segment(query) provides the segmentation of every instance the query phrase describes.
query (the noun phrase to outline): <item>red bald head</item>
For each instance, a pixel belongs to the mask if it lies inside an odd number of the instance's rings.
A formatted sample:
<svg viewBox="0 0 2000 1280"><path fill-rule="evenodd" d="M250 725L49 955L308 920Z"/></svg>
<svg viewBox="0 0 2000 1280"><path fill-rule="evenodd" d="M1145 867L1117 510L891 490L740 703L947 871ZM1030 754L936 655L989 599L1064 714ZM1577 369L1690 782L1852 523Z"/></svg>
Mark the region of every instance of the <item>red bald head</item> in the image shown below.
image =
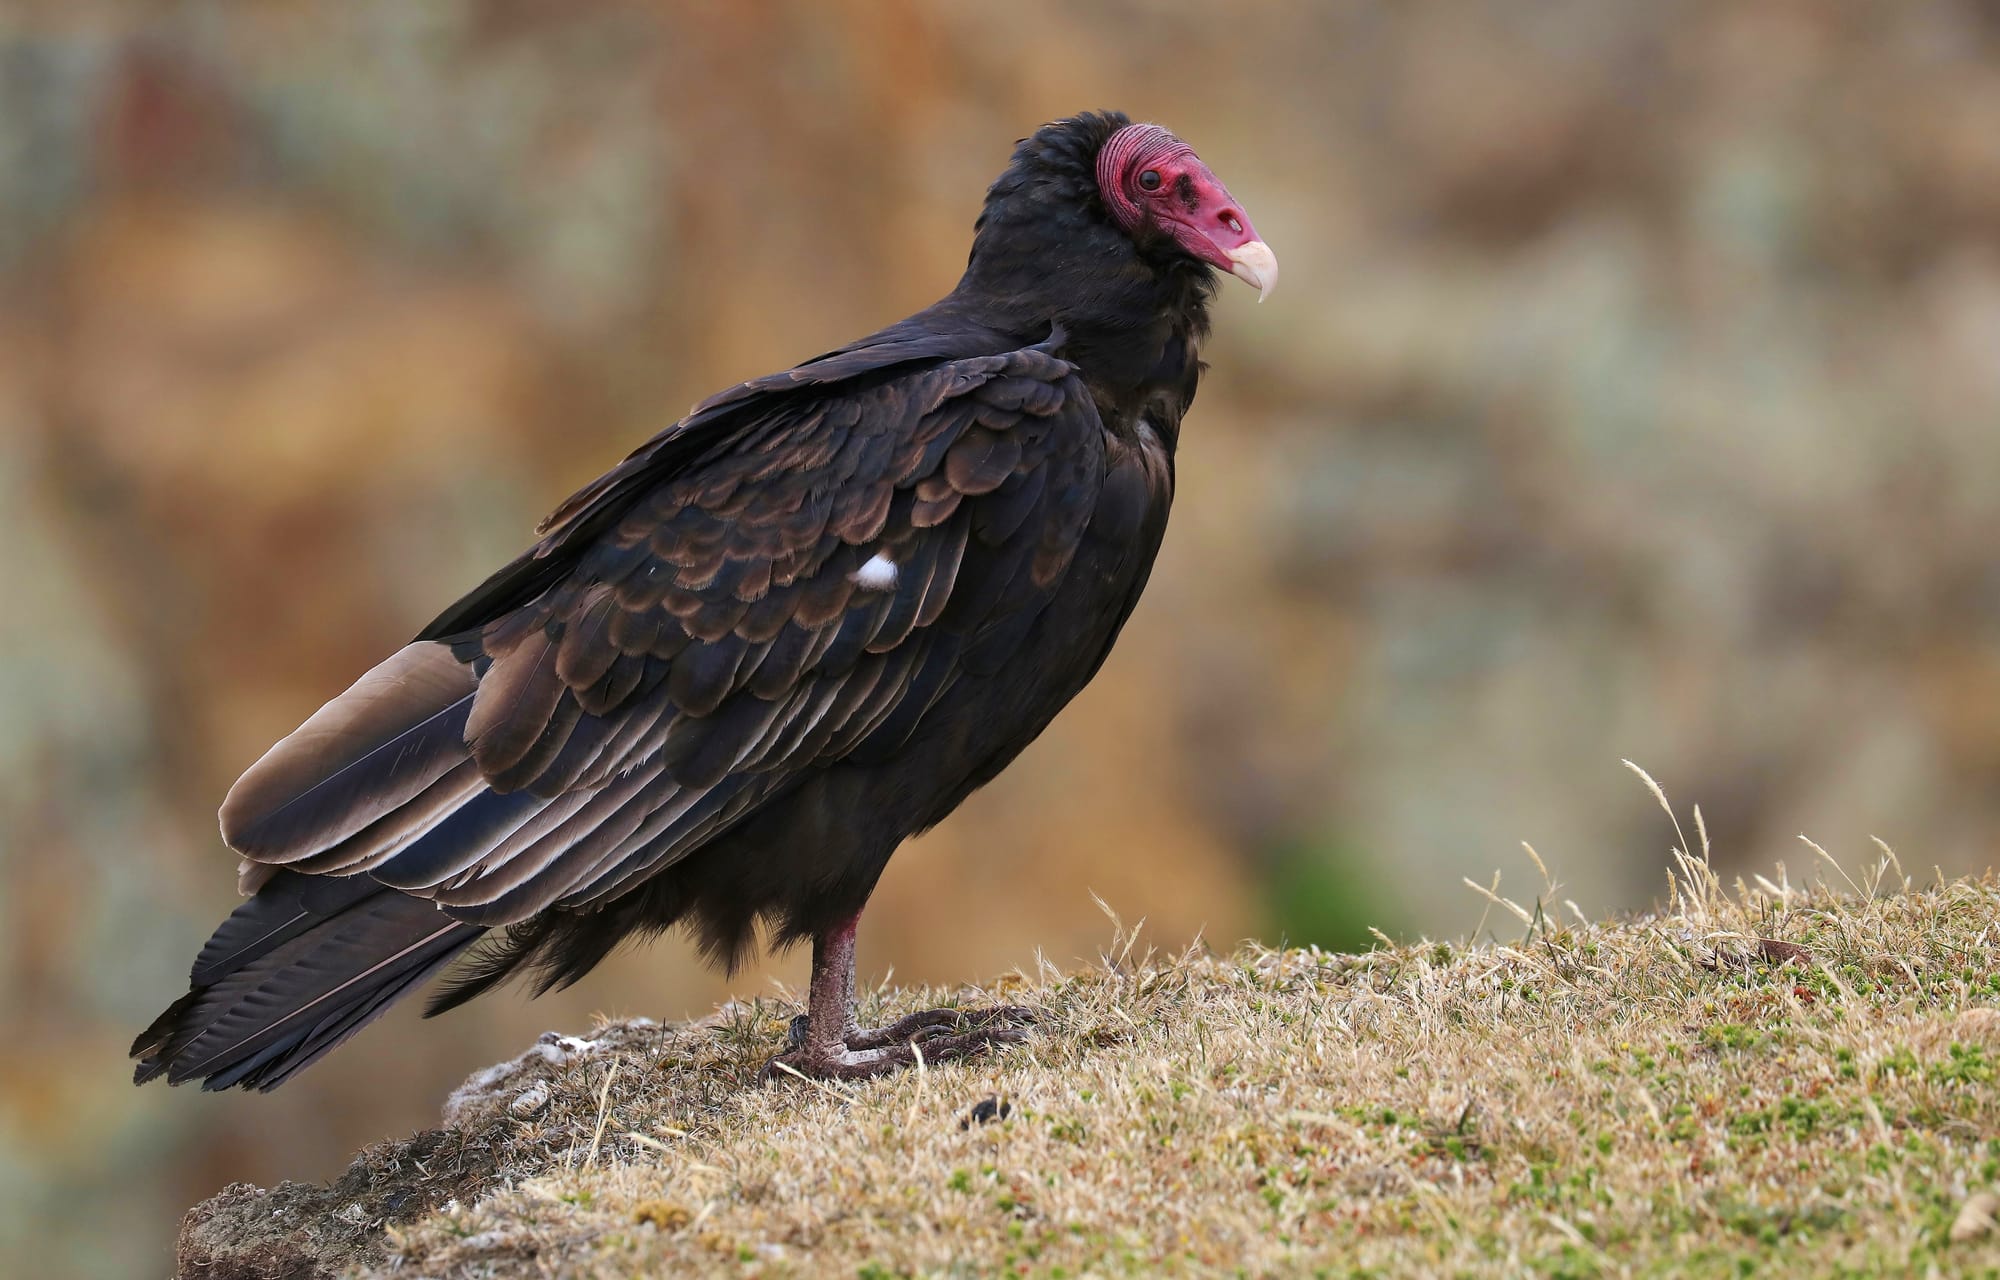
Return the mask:
<svg viewBox="0 0 2000 1280"><path fill-rule="evenodd" d="M1115 221L1130 235L1152 227L1169 236L1189 255L1234 274L1260 290L1260 299L1268 295L1278 275L1275 257L1257 235L1249 219L1224 186L1186 144L1160 125L1140 123L1120 127L1108 138L1097 156L1096 175L1100 192Z"/></svg>

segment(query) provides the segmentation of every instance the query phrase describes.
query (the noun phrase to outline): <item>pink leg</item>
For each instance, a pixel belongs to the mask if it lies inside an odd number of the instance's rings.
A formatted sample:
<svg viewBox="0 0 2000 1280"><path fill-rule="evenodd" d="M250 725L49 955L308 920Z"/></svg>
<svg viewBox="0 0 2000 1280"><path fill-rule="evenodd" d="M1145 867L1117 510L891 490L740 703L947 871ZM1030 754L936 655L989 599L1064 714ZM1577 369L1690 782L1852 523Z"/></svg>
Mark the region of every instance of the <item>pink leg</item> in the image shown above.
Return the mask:
<svg viewBox="0 0 2000 1280"><path fill-rule="evenodd" d="M918 1049L927 1063L964 1057L996 1045L1025 1040L1025 1023L1034 1021L1030 1010L1012 1007L978 1010L933 1009L913 1014L885 1027L864 1030L857 1025L854 1008L854 948L858 914L815 938L806 1018L793 1022L790 1050L767 1065L763 1076L774 1079L787 1068L812 1078L863 1079L915 1063Z"/></svg>

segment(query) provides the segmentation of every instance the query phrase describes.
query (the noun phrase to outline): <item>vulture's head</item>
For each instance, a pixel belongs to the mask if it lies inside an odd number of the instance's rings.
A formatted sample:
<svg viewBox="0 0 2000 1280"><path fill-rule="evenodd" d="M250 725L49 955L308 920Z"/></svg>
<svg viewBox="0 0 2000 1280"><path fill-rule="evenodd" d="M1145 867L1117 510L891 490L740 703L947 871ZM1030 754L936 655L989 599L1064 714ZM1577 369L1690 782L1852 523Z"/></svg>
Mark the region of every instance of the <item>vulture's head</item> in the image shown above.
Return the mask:
<svg viewBox="0 0 2000 1280"><path fill-rule="evenodd" d="M977 227L968 276L1020 287L1030 278L1040 278L1043 291L1080 286L1079 273L1103 277L1143 268L1167 276L1198 275L1205 283L1211 267L1230 273L1268 296L1278 277L1276 257L1258 235L1244 208L1187 144L1160 125L1134 122L1120 112L1088 113L1050 123L1018 144L1009 167L990 188Z"/></svg>
<svg viewBox="0 0 2000 1280"><path fill-rule="evenodd" d="M1277 279L1277 260L1228 191L1186 143L1160 125L1129 122L1112 131L1097 152L1094 172L1099 195L1115 223L1136 241L1162 236L1194 259L1224 269L1259 290L1259 301L1269 294Z"/></svg>

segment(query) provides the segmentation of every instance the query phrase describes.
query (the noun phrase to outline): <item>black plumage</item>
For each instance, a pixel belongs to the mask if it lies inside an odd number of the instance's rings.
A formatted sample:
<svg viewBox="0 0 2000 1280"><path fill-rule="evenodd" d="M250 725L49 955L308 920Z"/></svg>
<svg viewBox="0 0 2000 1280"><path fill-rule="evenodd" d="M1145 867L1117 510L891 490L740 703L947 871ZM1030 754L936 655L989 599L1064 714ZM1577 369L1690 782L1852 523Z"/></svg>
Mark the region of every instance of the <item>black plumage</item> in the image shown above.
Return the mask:
<svg viewBox="0 0 2000 1280"><path fill-rule="evenodd" d="M1023 142L988 196L964 279L937 305L847 347L716 395L559 507L536 542L253 765L221 806L222 835L243 856L246 899L200 954L187 994L139 1037L137 1077L273 1088L456 958L465 961L431 1003L437 1013L527 970L543 990L576 981L624 939L685 924L718 962L735 963L766 921L776 943L816 942L810 1021L786 1064L809 1073L863 1075L907 1061L912 1038L932 1060L1017 1035L1004 1017L969 1026L939 1015L864 1033L849 1013L853 926L892 851L998 773L1094 675L1142 590L1166 525L1180 421L1194 395L1215 265L1267 288L1276 266L1219 183L1171 133L1105 113L1053 123ZM1148 203L1140 173L1172 168L1205 200Z"/></svg>

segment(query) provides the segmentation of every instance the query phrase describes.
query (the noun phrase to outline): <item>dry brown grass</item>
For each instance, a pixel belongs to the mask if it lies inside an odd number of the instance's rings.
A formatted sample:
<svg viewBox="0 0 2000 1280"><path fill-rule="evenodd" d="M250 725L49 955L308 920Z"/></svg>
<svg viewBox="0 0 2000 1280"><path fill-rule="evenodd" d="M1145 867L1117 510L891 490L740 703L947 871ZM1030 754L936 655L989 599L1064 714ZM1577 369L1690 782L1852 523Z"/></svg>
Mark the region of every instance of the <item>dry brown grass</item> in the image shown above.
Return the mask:
<svg viewBox="0 0 2000 1280"><path fill-rule="evenodd" d="M1761 877L1724 891L1698 851L1678 858L1667 912L1608 924L1557 918L1552 892L1524 905L1493 898L1509 942L1391 946L1360 956L1248 947L1233 954L1146 955L1130 930L1087 972L1017 974L987 990L874 992L863 1014L885 1018L935 1001L1031 1003L1045 1018L1035 1043L985 1062L928 1069L862 1085L754 1084L794 1008L779 1000L735 1005L696 1025L607 1024L586 1044L546 1045L457 1098L445 1133L368 1153L354 1175L371 1189L338 1256L406 1276L733 1274L746 1276L1489 1275L1993 1274L2000 1257L1977 1197L2000 1175L1998 880L1910 885L1887 850L1874 876L1834 893ZM402 1223L380 1193L394 1185L435 1209ZM968 1117L989 1096L1012 1108L987 1124Z"/></svg>

